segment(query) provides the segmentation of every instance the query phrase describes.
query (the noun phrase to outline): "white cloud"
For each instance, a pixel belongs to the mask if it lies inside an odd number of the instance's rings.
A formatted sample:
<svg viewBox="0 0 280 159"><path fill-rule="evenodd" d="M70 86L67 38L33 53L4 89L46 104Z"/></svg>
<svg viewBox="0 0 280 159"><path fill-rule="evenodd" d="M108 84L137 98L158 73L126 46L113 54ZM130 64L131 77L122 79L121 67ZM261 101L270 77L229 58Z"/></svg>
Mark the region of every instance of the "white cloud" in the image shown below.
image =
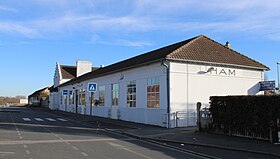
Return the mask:
<svg viewBox="0 0 280 159"><path fill-rule="evenodd" d="M14 8L7 7L3 6L0 6L0 12L18 12L18 10Z"/></svg>
<svg viewBox="0 0 280 159"><path fill-rule="evenodd" d="M63 0L59 1L53 0L45 0L41 1L37 0L34 2L41 6L43 11L47 5L47 7L53 6L53 14L47 13L42 18L28 19L17 21L0 22L0 32L17 33L29 38L55 36L57 33L66 34L78 32L82 32L91 34L103 32L119 34L126 33L140 33L154 31L169 31L187 33L195 31L202 33L206 31L222 33L227 32L233 33L252 34L275 39L280 33L279 27L280 23L279 19L280 17L280 1L276 0L271 0L269 3L258 0L253 1L247 0L238 0L234 1L218 0L201 1L193 0L184 1L180 0L164 0L160 1L152 0L121 1L120 4L116 1L111 0L103 1L75 1ZM121 14L116 13L112 8L121 7L112 5L113 3L125 6L129 6L128 11ZM109 9L101 10L107 5L111 4ZM141 41L139 44L135 43L134 45L141 45Z"/></svg>
<svg viewBox="0 0 280 159"><path fill-rule="evenodd" d="M86 42L83 43L90 44L95 44L112 45L125 46L134 47L138 47L149 46L153 45L153 43L145 41L130 40L124 39L113 38L112 40L107 39L105 40L106 39L101 39L100 36L96 35L93 35L90 41Z"/></svg>
<svg viewBox="0 0 280 159"><path fill-rule="evenodd" d="M13 23L15 22L0 22L0 32L7 33L19 34L25 36L29 38L39 37L39 32L38 34L37 30L30 28L24 26L24 25Z"/></svg>

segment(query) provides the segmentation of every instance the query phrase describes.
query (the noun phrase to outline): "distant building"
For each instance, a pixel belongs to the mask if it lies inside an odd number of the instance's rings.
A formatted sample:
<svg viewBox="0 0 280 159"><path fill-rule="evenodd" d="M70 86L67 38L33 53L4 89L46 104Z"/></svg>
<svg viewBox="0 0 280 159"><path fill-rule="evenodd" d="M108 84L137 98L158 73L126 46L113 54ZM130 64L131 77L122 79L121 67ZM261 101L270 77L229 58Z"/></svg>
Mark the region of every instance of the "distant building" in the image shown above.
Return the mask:
<svg viewBox="0 0 280 159"><path fill-rule="evenodd" d="M20 105L24 105L28 104L28 99L20 99L19 103Z"/></svg>
<svg viewBox="0 0 280 159"><path fill-rule="evenodd" d="M88 61L80 61L79 59L76 63L76 66L72 66L62 65L58 63L56 63L55 73L54 74L53 83L54 85L49 89L50 91L50 99L49 108L52 109L58 109L58 102L59 104L58 95L58 86L72 79L80 76L84 74L92 71L98 69L94 67L92 67L92 63Z"/></svg>
<svg viewBox="0 0 280 159"><path fill-rule="evenodd" d="M192 126L196 125L196 105L199 101L203 107L209 106L209 96L240 95L247 95L264 94L259 89L259 82L264 80L264 71L269 70L268 67L258 62L231 49L229 43L225 46L203 35L196 37L136 56L131 58L93 71L74 78L62 84L56 86L58 93L58 107L56 106L59 110L109 118L140 123L155 125L171 128L176 127Z"/></svg>
<svg viewBox="0 0 280 159"><path fill-rule="evenodd" d="M49 88L51 87L45 87L45 88L35 91L35 92L28 96L28 104L31 106L46 107L50 106L49 105L49 97L50 93Z"/></svg>

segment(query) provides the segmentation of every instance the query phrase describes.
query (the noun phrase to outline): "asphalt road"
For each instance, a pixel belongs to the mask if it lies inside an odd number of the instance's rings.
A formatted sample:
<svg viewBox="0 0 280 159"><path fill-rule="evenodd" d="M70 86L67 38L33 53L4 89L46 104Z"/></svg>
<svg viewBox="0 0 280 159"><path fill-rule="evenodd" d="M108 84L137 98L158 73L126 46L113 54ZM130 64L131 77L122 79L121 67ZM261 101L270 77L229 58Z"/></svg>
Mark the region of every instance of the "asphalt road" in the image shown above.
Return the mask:
<svg viewBox="0 0 280 159"><path fill-rule="evenodd" d="M143 159L186 158L190 159L197 158L205 158L196 155L178 151L155 144L142 141L125 136L99 129L97 124L91 123L91 126L88 126L81 121L69 120L66 116L54 114L36 109L26 108L1 108L0 113L0 158L6 159L11 159L15 158L20 159L68 159L95 158L106 159L110 158L119 159Z"/></svg>

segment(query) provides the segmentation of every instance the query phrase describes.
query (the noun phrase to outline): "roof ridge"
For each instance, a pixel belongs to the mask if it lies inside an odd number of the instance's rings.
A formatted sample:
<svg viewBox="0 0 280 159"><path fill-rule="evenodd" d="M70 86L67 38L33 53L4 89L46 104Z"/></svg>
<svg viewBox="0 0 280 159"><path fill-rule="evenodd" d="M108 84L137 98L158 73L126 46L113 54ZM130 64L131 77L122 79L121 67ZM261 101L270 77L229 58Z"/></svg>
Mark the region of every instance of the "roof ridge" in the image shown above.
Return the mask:
<svg viewBox="0 0 280 159"><path fill-rule="evenodd" d="M62 67L76 67L78 66L68 65L59 65Z"/></svg>
<svg viewBox="0 0 280 159"><path fill-rule="evenodd" d="M202 34L198 36L196 36L194 37L184 41L183 42L190 40L189 42L185 44L174 50L165 57L168 58L169 58L179 50L183 47L186 47L198 39L202 37L206 37Z"/></svg>
<svg viewBox="0 0 280 159"><path fill-rule="evenodd" d="M236 51L231 48L227 47L224 45L223 45L220 43L206 36L203 37L208 38L206 39L210 40L224 47L225 48L230 50L244 57L257 63L261 65L269 70L269 68L261 63L247 56Z"/></svg>

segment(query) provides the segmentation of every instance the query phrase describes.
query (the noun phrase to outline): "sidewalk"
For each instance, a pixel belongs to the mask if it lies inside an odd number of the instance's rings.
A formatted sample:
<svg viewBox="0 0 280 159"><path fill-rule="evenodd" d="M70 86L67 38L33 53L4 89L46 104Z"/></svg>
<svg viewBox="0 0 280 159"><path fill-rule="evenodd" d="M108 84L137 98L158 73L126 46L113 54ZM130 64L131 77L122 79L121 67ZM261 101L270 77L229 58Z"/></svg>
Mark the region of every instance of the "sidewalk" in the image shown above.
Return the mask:
<svg viewBox="0 0 280 159"><path fill-rule="evenodd" d="M58 111L51 111L55 113L63 114L75 117L78 121L83 121L94 124L99 123L101 128L111 131L131 136L132 137L140 139L151 139L156 141L165 142L175 143L189 145L220 149L237 151L248 152L271 155L275 157L280 157L280 145L271 143L268 141L229 136L216 134L200 132L196 132L196 127L177 128L169 129L163 128L161 127L142 124L117 120L112 119L93 116L83 115L76 114Z"/></svg>

